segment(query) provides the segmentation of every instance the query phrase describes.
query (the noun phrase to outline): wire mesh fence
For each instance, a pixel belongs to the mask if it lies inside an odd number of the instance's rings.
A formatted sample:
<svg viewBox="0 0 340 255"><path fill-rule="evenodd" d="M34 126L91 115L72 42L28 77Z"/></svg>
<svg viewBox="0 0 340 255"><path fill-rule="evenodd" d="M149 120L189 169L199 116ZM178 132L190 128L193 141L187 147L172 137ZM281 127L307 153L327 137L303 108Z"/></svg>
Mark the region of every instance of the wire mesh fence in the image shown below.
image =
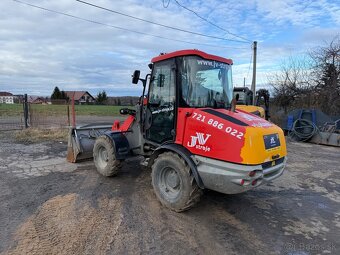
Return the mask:
<svg viewBox="0 0 340 255"><path fill-rule="evenodd" d="M23 105L21 104L0 104L0 131L13 130L19 130L23 128L24 126L24 116Z"/></svg>
<svg viewBox="0 0 340 255"><path fill-rule="evenodd" d="M23 116L5 116L1 115L2 114L0 110L0 113L0 131L13 130L19 130L23 128L24 126Z"/></svg>
<svg viewBox="0 0 340 255"><path fill-rule="evenodd" d="M103 105L85 105L75 104L74 99L67 102L64 100L54 101L50 103L46 101L37 101L29 103L28 97L26 94L23 98L23 103L17 104L0 104L0 130L12 130L32 127L37 128L65 128L71 126L79 126L91 124L111 124L116 120L123 120L127 117L119 114L121 106Z"/></svg>
<svg viewBox="0 0 340 255"><path fill-rule="evenodd" d="M55 127L62 128L70 126L70 110L69 112L70 107L66 104L62 105L61 104L57 105L47 104L46 105L42 104L29 104L29 127L46 128L53 128Z"/></svg>

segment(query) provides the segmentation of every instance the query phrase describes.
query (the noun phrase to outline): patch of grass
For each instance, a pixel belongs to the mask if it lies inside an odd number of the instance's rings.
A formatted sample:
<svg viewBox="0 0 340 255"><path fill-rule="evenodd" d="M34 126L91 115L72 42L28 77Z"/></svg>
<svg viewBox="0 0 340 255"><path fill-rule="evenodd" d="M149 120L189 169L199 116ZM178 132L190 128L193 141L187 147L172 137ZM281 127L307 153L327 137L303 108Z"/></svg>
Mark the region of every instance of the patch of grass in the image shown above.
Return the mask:
<svg viewBox="0 0 340 255"><path fill-rule="evenodd" d="M0 104L0 116L18 116L23 115L23 105L21 104Z"/></svg>
<svg viewBox="0 0 340 255"><path fill-rule="evenodd" d="M118 111L122 108L130 108L134 109L133 107L129 106L120 106L100 105L76 105L75 107L76 115L85 115L104 116L115 116L120 115ZM71 105L70 107L70 112L71 110Z"/></svg>
<svg viewBox="0 0 340 255"><path fill-rule="evenodd" d="M82 115L105 116L116 116L120 115L119 110L126 107L134 109L134 107L130 106L122 106L100 105L76 105L75 108L76 115ZM30 109L35 115L54 116L67 116L68 110L67 105L53 105L31 104ZM19 116L23 114L23 108L22 104L0 104L0 116ZM72 111L71 104L69 107L70 115L71 117Z"/></svg>
<svg viewBox="0 0 340 255"><path fill-rule="evenodd" d="M36 116L67 116L68 111L67 106L68 105L51 105L35 104L31 104L30 107L30 113L34 114Z"/></svg>
<svg viewBox="0 0 340 255"><path fill-rule="evenodd" d="M28 144L31 143L37 143L45 141L67 142L68 130L68 129L57 128L49 129L28 128L23 130L17 131L13 134L17 142L20 142Z"/></svg>

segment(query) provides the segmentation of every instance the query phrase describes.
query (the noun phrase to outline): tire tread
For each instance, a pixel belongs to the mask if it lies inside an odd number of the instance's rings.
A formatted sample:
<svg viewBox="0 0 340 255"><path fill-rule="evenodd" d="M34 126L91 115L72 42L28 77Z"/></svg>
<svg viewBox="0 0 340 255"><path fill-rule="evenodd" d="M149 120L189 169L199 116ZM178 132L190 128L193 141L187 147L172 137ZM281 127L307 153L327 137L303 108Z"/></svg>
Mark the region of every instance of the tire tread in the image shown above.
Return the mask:
<svg viewBox="0 0 340 255"><path fill-rule="evenodd" d="M192 171L189 166L182 157L180 157L177 153L171 152L168 151L161 154L156 158L153 165L152 166L152 171L156 171L154 169L155 164L159 161L164 160L170 158L180 162L185 166L184 170L188 173L190 180L189 179L191 186L191 190L185 204L178 208L175 208L171 207L166 203L161 200L163 199L159 199L163 205L177 212L182 212L188 210L193 207L196 203L198 203L203 192L198 186L194 177Z"/></svg>
<svg viewBox="0 0 340 255"><path fill-rule="evenodd" d="M116 159L115 156L114 146L112 140L108 137L106 135L102 135L97 138L94 147L93 152L94 162L96 166L98 172L104 176L113 176L117 175L121 166L121 161ZM107 151L110 156L112 155L112 159L108 161L108 162L107 166L103 169L99 167L96 163L96 152L98 144L105 144L110 146L107 150Z"/></svg>

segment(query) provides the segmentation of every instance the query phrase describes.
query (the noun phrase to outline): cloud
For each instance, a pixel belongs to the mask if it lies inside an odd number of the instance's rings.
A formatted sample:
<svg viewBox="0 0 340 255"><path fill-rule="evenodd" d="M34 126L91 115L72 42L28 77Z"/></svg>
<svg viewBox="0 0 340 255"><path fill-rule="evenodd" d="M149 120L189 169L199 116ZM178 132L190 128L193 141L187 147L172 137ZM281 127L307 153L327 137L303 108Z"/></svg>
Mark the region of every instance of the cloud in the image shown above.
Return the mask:
<svg viewBox="0 0 340 255"><path fill-rule="evenodd" d="M0 18L0 56L0 90L22 93L50 95L55 85L65 90L86 89L95 94L104 88L110 96L119 95L140 95L141 85L131 85L131 75L134 69L140 69L145 76L149 71L147 65L153 57L160 53L189 48L197 48L210 53L234 59L234 79L236 84L243 84L243 77L248 76L247 80L251 81L251 69L248 75L250 57L252 53L250 44L241 44L216 40L188 34L137 21L73 1L66 0L52 1L43 0L25 1L57 11L108 24L142 32L180 40L231 47L227 49L214 47L192 45L134 33L87 22L23 5L9 0L2 0L1 5L2 14ZM310 42L319 42L321 38L330 37L339 25L339 6L329 1L308 2L288 0L280 2L276 1L249 0L232 3L218 0L194 1L178 1L196 11L216 24L237 35L259 41L258 64L258 81L265 81L265 74L274 70L281 59L290 54L301 53L310 47ZM89 2L148 20L197 32L237 39L226 31L222 31L200 19L171 1L168 8L164 8L160 0L146 0L141 2L137 0L117 1L102 0L94 1Z"/></svg>

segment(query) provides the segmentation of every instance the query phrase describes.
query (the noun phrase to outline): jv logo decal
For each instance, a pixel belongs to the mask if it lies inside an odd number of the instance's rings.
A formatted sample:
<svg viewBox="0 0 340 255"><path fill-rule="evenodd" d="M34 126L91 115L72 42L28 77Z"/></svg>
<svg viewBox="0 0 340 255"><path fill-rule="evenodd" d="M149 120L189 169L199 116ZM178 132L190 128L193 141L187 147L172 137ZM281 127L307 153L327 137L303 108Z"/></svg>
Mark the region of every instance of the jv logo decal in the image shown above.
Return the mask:
<svg viewBox="0 0 340 255"><path fill-rule="evenodd" d="M211 134L207 134L196 132L196 136L191 136L191 141L187 143L187 146L191 148L194 147L197 149L199 149L205 151L210 151L210 147L209 147L205 145L208 140L211 136Z"/></svg>

